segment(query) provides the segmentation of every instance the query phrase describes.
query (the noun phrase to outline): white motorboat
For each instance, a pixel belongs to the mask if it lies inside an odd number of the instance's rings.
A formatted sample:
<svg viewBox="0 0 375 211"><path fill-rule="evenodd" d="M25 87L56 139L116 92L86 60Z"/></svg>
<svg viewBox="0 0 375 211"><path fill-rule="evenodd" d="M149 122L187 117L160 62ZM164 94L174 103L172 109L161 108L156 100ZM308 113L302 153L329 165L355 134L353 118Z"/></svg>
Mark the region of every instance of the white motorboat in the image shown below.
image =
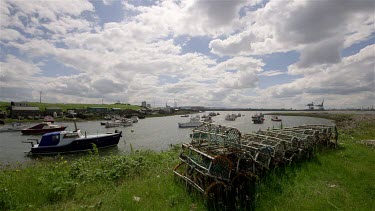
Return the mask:
<svg viewBox="0 0 375 211"><path fill-rule="evenodd" d="M206 118L204 118L203 122L208 123L212 123L213 121L212 117L210 116L206 116Z"/></svg>
<svg viewBox="0 0 375 211"><path fill-rule="evenodd" d="M14 122L9 125L5 125L0 127L0 132L10 132L21 131L23 129L27 128L28 126L22 123L18 122Z"/></svg>
<svg viewBox="0 0 375 211"><path fill-rule="evenodd" d="M113 133L99 134L91 135L87 135L85 131L84 135L79 129L78 130L75 123L75 131L63 131L47 133L43 135L40 141L37 139L29 139L25 143L31 143L31 149L28 155L42 155L62 153L80 152L81 151L92 150L94 144L98 149L117 145L119 142L119 140L122 136L122 132L117 130Z"/></svg>
<svg viewBox="0 0 375 211"><path fill-rule="evenodd" d="M197 127L203 124L203 123L204 122L200 121L200 116L198 115L194 116L196 117L191 117L189 122L183 123L178 123L179 128L186 128L193 127Z"/></svg>
<svg viewBox="0 0 375 211"><path fill-rule="evenodd" d="M238 115L234 114L229 115L231 114L227 114L225 118L225 120L230 121L235 121L237 117L237 116Z"/></svg>
<svg viewBox="0 0 375 211"><path fill-rule="evenodd" d="M114 127L118 127L122 126L122 123L118 120L114 120L116 121L109 121L105 123L105 127L108 128Z"/></svg>
<svg viewBox="0 0 375 211"><path fill-rule="evenodd" d="M127 126L132 126L133 124L133 119L126 118L122 118L120 121L122 125L122 126L126 127Z"/></svg>
<svg viewBox="0 0 375 211"><path fill-rule="evenodd" d="M137 123L139 119L138 116L131 116L131 118L129 119L131 119L133 123Z"/></svg>

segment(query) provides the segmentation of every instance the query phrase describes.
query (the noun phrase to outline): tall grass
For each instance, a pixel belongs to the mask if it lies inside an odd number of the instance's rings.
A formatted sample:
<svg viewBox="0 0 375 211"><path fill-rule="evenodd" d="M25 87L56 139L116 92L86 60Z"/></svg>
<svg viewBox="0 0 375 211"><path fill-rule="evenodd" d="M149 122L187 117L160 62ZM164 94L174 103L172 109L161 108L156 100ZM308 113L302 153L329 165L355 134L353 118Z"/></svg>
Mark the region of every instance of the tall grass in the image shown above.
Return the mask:
<svg viewBox="0 0 375 211"><path fill-rule="evenodd" d="M366 122L358 122L355 128L340 130L339 147L336 149L321 149L311 160L283 168L277 169L259 182L257 194L256 208L260 210L349 210L375 210L375 150L361 144L360 140L375 139L375 122L372 120Z"/></svg>
<svg viewBox="0 0 375 211"><path fill-rule="evenodd" d="M0 210L15 209L40 209L44 210L102 208L113 210L165 210L188 209L192 206L202 207L201 199L197 197L187 197L184 187L177 185L171 171L172 167L177 163L178 149L171 149L170 151L159 153L148 151L136 151L129 155L98 156L94 153L74 161L68 161L63 158L45 158L26 167L3 165L0 174Z"/></svg>

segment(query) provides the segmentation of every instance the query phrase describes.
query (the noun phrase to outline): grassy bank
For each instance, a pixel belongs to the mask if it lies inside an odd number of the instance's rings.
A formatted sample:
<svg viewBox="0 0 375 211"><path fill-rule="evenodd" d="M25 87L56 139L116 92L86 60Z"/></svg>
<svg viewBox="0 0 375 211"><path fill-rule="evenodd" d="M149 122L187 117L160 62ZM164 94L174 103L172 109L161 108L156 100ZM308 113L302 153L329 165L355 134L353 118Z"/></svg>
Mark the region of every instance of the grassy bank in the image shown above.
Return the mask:
<svg viewBox="0 0 375 211"><path fill-rule="evenodd" d="M65 112L68 110L76 108L77 109L85 109L89 107L99 107L112 108L131 109L136 110L140 108L140 107L136 105L116 104L81 104L61 103L46 103L32 102L28 102L26 103L30 106L37 107L41 110L39 111L44 111L46 107L57 107L62 108L63 112ZM5 111L8 106L10 106L10 102L0 102L0 110L1 110Z"/></svg>
<svg viewBox="0 0 375 211"><path fill-rule="evenodd" d="M15 165L9 166L1 166L0 177L0 210L8 209L31 210L60 210L64 209L73 210L93 209L114 210L206 210L205 204L200 195L187 193L184 185L175 180L171 170L178 162L178 149L174 148L165 152L139 151L133 152L129 155L117 155L102 157L93 154L74 161L67 161L63 158L45 158L40 161L31 163L23 167ZM340 132L339 142L340 147L336 149L328 149L321 151L312 160L284 168L280 168L260 181L256 191L256 209L261 210L275 209L280 210L299 210L303 209L314 210L328 209L351 210L375 210L375 170L374 166L375 156L374 149L363 144L363 140L375 140L375 116L351 115L328 115L324 118L336 119Z"/></svg>
<svg viewBox="0 0 375 211"><path fill-rule="evenodd" d="M188 209L192 206L197 206L203 210L202 203L198 197L189 197L183 188L175 183L171 170L177 162L178 149L172 149L166 152L158 153L150 151L134 152L126 156L117 155L102 157L93 154L75 161L67 161L63 158L47 158L23 168L16 166L10 167L4 166L0 174L0 210L13 209L35 209L48 210L101 208L107 210L163 210Z"/></svg>
<svg viewBox="0 0 375 211"><path fill-rule="evenodd" d="M258 191L258 200L256 204L260 210L267 210L271 209L284 210L328 210L375 210L375 170L374 166L375 156L375 150L367 143L373 143L375 138L375 115L370 115L310 114L308 116L327 118L335 120L339 129L339 147L336 149L328 149L320 151L312 160L305 162L283 169L278 169L262 181Z"/></svg>

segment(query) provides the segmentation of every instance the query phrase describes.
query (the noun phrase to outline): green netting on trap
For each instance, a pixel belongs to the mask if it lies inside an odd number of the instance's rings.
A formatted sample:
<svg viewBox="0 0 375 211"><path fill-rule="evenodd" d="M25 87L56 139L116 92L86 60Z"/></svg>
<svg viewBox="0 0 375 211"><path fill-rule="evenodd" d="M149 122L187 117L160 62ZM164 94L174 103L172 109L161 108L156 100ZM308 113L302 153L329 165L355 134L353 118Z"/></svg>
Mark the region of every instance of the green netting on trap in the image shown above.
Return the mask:
<svg viewBox="0 0 375 211"><path fill-rule="evenodd" d="M229 147L234 146L238 146L240 141L241 136L241 132L234 128L226 127L224 126L207 123L205 123L193 130L192 141L193 144L199 144L197 145L205 144L209 144L227 146Z"/></svg>

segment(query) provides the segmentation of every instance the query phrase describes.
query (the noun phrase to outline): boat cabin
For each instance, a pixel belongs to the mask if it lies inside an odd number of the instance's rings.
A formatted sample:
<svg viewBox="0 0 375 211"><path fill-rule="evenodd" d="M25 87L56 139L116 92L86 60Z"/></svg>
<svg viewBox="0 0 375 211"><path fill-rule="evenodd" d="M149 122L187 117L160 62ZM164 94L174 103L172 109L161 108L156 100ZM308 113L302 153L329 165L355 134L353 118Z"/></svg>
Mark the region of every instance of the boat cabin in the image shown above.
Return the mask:
<svg viewBox="0 0 375 211"><path fill-rule="evenodd" d="M83 136L80 130L76 131L72 131L74 132L69 131L53 132L44 134L39 144L39 146L52 146L61 145L69 143L74 140L78 138L82 138Z"/></svg>
<svg viewBox="0 0 375 211"><path fill-rule="evenodd" d="M61 126L51 124L51 122L45 122L41 123L30 128L31 129L43 129L52 128L59 127Z"/></svg>

